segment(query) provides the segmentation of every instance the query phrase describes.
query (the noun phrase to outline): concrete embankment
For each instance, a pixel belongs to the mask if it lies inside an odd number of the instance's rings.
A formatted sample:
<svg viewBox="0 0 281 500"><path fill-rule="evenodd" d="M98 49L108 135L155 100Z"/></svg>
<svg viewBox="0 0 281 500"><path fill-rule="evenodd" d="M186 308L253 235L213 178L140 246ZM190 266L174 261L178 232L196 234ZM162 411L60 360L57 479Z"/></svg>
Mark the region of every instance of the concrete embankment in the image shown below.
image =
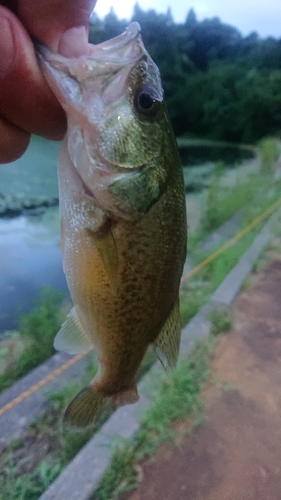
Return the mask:
<svg viewBox="0 0 281 500"><path fill-rule="evenodd" d="M39 499L42 500L60 500L64 498L71 500L89 500L93 491L110 463L112 443L117 436L123 438L132 439L140 428L142 416L152 402L150 395L162 369L157 362L142 380L138 387L141 400L135 405L119 408L76 456L61 474ZM252 244L215 292L208 303L192 319L183 330L179 357L184 358L191 352L196 342L210 334L211 324L209 317L212 310L229 306L233 301L257 259L269 241L272 230L279 216L279 211L272 215Z"/></svg>

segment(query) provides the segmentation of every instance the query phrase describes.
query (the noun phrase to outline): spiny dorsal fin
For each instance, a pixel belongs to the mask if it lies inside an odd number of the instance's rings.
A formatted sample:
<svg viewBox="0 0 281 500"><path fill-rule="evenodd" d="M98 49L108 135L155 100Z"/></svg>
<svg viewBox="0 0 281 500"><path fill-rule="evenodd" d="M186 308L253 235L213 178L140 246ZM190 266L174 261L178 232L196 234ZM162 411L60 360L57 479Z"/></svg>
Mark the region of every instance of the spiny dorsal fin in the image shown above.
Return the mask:
<svg viewBox="0 0 281 500"><path fill-rule="evenodd" d="M54 341L54 345L55 349L59 351L63 351L69 354L76 354L88 351L94 347L92 342L85 333L76 314L75 307L73 307L68 315L67 319L63 324L60 330L56 336Z"/></svg>
<svg viewBox="0 0 281 500"><path fill-rule="evenodd" d="M153 345L159 359L165 369L174 368L178 357L180 340L181 328L180 320L179 303L178 299L175 304L160 333L154 342Z"/></svg>
<svg viewBox="0 0 281 500"><path fill-rule="evenodd" d="M113 236L111 228L109 228L101 234L95 233L89 230L89 233L91 236L103 262L104 266L111 289L113 294L116 295L117 290L118 286L118 253L114 237Z"/></svg>

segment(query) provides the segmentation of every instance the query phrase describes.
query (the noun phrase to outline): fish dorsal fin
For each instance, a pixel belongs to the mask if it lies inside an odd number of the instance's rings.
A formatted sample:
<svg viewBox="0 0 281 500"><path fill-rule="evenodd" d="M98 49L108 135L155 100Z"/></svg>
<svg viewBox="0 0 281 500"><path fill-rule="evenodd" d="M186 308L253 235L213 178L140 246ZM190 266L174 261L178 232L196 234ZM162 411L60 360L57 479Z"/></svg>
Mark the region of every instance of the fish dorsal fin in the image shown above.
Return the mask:
<svg viewBox="0 0 281 500"><path fill-rule="evenodd" d="M180 340L181 328L180 319L179 304L179 300L177 300L174 306L161 331L156 339L153 344L155 350L160 361L165 369L169 369L174 368L178 357Z"/></svg>
<svg viewBox="0 0 281 500"><path fill-rule="evenodd" d="M111 228L109 228L101 234L90 231L89 232L94 241L96 247L102 260L111 289L113 294L116 295L118 287L118 253L116 244Z"/></svg>
<svg viewBox="0 0 281 500"><path fill-rule="evenodd" d="M85 333L76 314L75 307L73 307L68 315L68 316L55 338L54 342L54 346L56 350L65 352L69 354L76 354L88 351L94 347L91 341Z"/></svg>

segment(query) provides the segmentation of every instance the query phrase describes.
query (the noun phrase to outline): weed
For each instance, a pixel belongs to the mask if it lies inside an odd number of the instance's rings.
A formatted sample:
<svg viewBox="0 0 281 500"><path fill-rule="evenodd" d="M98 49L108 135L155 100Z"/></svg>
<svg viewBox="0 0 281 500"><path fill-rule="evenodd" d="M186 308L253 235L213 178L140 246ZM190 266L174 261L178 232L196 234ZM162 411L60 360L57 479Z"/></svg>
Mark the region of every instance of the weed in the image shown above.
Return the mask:
<svg viewBox="0 0 281 500"><path fill-rule="evenodd" d="M11 360L5 371L0 376L0 391L8 387L18 379L47 359L54 353L53 340L60 327L60 323L58 319L58 315L59 305L62 299L61 293L46 287L42 289L40 296L36 305L32 312L28 314L19 316L19 333L24 346L18 358Z"/></svg>
<svg viewBox="0 0 281 500"><path fill-rule="evenodd" d="M51 484L60 473L62 469L61 464L45 461L41 462L32 473L23 476L19 475L18 464L15 463L12 457L10 457L6 464L5 468L0 477L0 500L37 500L42 492L44 491L49 484Z"/></svg>
<svg viewBox="0 0 281 500"><path fill-rule="evenodd" d="M10 446L9 444L11 450L13 451L17 450L17 449L22 447L23 443L23 440L21 438L17 438L12 441L11 440Z"/></svg>
<svg viewBox="0 0 281 500"><path fill-rule="evenodd" d="M210 315L210 319L212 323L212 329L211 331L213 335L216 335L230 331L232 328L232 321L230 317L229 312L226 310L222 310L216 309L218 310L213 310Z"/></svg>
<svg viewBox="0 0 281 500"><path fill-rule="evenodd" d="M260 167L261 173L266 174L273 174L275 164L278 159L278 143L276 139L272 138L265 138L259 143L260 155Z"/></svg>
<svg viewBox="0 0 281 500"><path fill-rule="evenodd" d="M269 190L270 184L270 177L261 172L249 174L242 183L238 180L234 186L230 187L223 186L221 182L221 168L218 164L209 187L206 206L202 216L202 227L208 231L216 229L236 213L239 209L243 209L244 215L247 214L246 218L254 218L254 213L253 209L258 213L262 213L264 207L268 207L274 199L278 198L280 191L280 180L276 185Z"/></svg>

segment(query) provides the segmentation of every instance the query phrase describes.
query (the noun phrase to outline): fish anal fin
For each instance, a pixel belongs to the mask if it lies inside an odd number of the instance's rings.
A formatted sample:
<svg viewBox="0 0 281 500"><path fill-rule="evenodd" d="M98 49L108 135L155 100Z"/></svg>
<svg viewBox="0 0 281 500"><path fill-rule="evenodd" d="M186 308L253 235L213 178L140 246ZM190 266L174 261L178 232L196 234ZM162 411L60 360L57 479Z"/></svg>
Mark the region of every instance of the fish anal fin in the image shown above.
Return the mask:
<svg viewBox="0 0 281 500"><path fill-rule="evenodd" d="M111 227L105 227L104 231L98 232L88 231L92 238L102 260L106 273L111 289L113 294L116 295L118 287L118 253L116 243L112 232Z"/></svg>
<svg viewBox="0 0 281 500"><path fill-rule="evenodd" d="M73 307L68 315L68 316L55 338L54 343L55 349L59 351L63 351L69 354L76 354L88 351L94 347L93 343L91 341L84 331L76 314L75 307Z"/></svg>
<svg viewBox="0 0 281 500"><path fill-rule="evenodd" d="M68 427L73 427L77 429L84 428L94 423L101 414L105 409L109 401L109 398L99 394L91 385L82 389L77 395L71 402L67 408L64 415L63 423Z"/></svg>
<svg viewBox="0 0 281 500"><path fill-rule="evenodd" d="M156 339L153 344L153 346L160 361L165 369L170 369L175 367L177 361L179 350L181 330L180 316L179 305L179 300L177 300L174 306L161 331Z"/></svg>

